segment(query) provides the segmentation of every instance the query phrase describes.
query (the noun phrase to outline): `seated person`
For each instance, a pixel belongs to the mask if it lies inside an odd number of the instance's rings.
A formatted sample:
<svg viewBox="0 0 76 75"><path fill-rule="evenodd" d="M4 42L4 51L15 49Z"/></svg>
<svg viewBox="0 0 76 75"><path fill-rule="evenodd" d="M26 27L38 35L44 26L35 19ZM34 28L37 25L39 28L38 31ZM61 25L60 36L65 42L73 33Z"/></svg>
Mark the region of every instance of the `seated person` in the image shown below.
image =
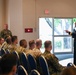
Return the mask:
<svg viewBox="0 0 76 75"><path fill-rule="evenodd" d="M2 48L6 50L9 49L7 50L11 50L12 45L11 47L12 42L11 37L12 36L7 36L5 38L5 42L2 44Z"/></svg>
<svg viewBox="0 0 76 75"><path fill-rule="evenodd" d="M27 51L26 53L27 55L30 54L33 56L34 56L34 58L40 57L39 56L43 53L41 53L40 49L42 45L42 41L39 39L37 39L36 42L36 47L32 50Z"/></svg>
<svg viewBox="0 0 76 75"><path fill-rule="evenodd" d="M18 37L16 36L12 36L12 45L11 52L16 51L18 47L17 48L18 41Z"/></svg>
<svg viewBox="0 0 76 75"><path fill-rule="evenodd" d="M17 57L13 54L6 54L3 56L2 57L0 61L0 70L1 74L0 75L15 75L16 74L17 66Z"/></svg>
<svg viewBox="0 0 76 75"><path fill-rule="evenodd" d="M29 42L29 50L33 50L35 47L35 42L36 41L32 40L30 41Z"/></svg>
<svg viewBox="0 0 76 75"><path fill-rule="evenodd" d="M17 52L22 53L22 52L26 52L27 45L27 41L25 39L21 39L23 40L20 40L19 44L21 45L17 48Z"/></svg>
<svg viewBox="0 0 76 75"><path fill-rule="evenodd" d="M60 75L76 75L76 66L71 66L66 68L65 68Z"/></svg>
<svg viewBox="0 0 76 75"><path fill-rule="evenodd" d="M36 46L33 50L29 50L26 54L30 54L36 59L37 65L37 69L42 75L41 68L39 62L39 56L43 55L42 54L40 50L40 49L42 45L42 41L39 39L37 39L36 42Z"/></svg>
<svg viewBox="0 0 76 75"><path fill-rule="evenodd" d="M52 47L51 41L45 41L44 45L45 49L45 53L44 51L43 55L45 58L48 64L50 74L53 75L59 75L59 73L65 68L63 66L59 64L58 58L53 54L51 53Z"/></svg>

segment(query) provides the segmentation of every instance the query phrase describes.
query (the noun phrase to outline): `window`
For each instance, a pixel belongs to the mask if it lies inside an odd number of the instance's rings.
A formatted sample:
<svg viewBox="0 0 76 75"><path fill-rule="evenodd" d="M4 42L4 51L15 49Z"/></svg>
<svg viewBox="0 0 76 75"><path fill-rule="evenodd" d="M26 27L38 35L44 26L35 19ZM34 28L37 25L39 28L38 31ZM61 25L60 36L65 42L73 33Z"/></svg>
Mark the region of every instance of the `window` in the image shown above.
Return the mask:
<svg viewBox="0 0 76 75"><path fill-rule="evenodd" d="M44 42L47 40L51 40L52 41L53 47L52 52L57 53L63 53L68 52L72 52L73 50L72 51L73 47L72 42L73 42L72 37L65 32L65 30L67 30L72 31L75 25L73 24L76 22L76 18L39 18L39 37L42 41L42 46L41 51L44 52Z"/></svg>

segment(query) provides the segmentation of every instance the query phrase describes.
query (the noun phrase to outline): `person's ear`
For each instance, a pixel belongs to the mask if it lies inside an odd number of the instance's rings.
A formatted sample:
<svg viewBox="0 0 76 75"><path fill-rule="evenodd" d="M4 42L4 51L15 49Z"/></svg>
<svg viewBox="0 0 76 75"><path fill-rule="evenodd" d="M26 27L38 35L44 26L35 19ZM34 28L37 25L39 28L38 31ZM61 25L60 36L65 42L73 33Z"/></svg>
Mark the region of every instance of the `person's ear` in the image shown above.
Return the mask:
<svg viewBox="0 0 76 75"><path fill-rule="evenodd" d="M17 66L13 66L12 71L13 75L15 74L17 70Z"/></svg>

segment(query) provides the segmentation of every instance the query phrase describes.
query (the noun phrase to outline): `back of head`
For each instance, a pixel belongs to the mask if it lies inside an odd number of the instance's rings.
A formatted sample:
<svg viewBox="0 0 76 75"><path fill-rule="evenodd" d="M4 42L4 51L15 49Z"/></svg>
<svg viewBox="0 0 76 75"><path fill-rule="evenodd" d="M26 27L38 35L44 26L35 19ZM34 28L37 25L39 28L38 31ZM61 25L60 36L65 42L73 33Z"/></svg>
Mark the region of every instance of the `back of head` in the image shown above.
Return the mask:
<svg viewBox="0 0 76 75"><path fill-rule="evenodd" d="M16 55L12 54L6 54L3 56L2 57L0 61L0 64L1 74L9 74L11 71L14 65L15 67L17 64L17 59Z"/></svg>
<svg viewBox="0 0 76 75"><path fill-rule="evenodd" d="M12 36L12 42L16 42L14 41L17 40L17 36Z"/></svg>
<svg viewBox="0 0 76 75"><path fill-rule="evenodd" d="M5 39L8 44L11 44L12 42L11 36L7 36L6 39Z"/></svg>
<svg viewBox="0 0 76 75"><path fill-rule="evenodd" d="M27 47L27 41L25 39L21 39L23 40L20 40L19 44L21 44L19 45L25 48Z"/></svg>
<svg viewBox="0 0 76 75"><path fill-rule="evenodd" d="M35 44L35 42L36 41L33 40L29 41L29 47L32 47L33 44Z"/></svg>
<svg viewBox="0 0 76 75"><path fill-rule="evenodd" d="M38 39L36 41L36 46L40 46L38 45L42 44L42 40Z"/></svg>
<svg viewBox="0 0 76 75"><path fill-rule="evenodd" d="M51 45L51 41L47 40L49 41L45 41L44 46L46 48L50 47L48 46Z"/></svg>

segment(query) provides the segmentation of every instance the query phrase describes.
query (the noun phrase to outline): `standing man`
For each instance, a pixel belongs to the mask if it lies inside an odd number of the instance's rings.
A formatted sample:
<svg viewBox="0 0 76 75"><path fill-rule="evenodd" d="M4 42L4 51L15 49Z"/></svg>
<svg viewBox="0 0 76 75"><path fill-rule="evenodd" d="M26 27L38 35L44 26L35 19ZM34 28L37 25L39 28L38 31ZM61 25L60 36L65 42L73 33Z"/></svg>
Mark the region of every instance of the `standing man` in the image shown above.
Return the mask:
<svg viewBox="0 0 76 75"><path fill-rule="evenodd" d="M67 30L65 30L66 32L67 33L72 36L73 39L74 37L74 63L76 66L76 21L75 24L75 29L74 27L73 32L71 32Z"/></svg>
<svg viewBox="0 0 76 75"><path fill-rule="evenodd" d="M1 31L0 36L5 39L6 36L12 36L12 32L9 30L8 29L8 24L5 24L4 27L5 28Z"/></svg>

